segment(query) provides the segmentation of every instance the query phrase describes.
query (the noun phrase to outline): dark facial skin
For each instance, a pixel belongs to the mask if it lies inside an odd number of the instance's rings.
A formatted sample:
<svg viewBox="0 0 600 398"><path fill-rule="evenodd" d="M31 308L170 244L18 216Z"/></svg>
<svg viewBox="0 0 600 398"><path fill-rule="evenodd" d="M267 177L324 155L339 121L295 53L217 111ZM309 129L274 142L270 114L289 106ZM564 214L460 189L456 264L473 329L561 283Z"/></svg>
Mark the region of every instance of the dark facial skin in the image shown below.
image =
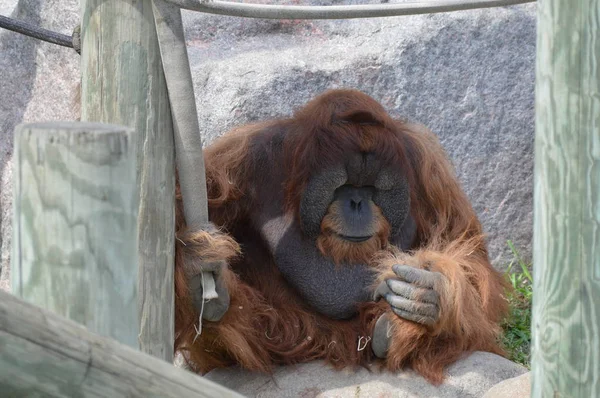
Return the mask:
<svg viewBox="0 0 600 398"><path fill-rule="evenodd" d="M349 200L351 194L361 196L361 201L367 200L378 207L391 226L391 239L395 239L400 233L409 213L410 203L408 184L403 176L402 171L382 164L374 154L357 153L349 155L346 164L330 167L317 173L308 183L300 205L300 215L302 228L306 235L312 237L318 236L321 231L321 223L330 205L342 196L344 200ZM370 226L365 217L361 218L363 231L368 230ZM351 193L353 187L357 189Z"/></svg>
<svg viewBox="0 0 600 398"><path fill-rule="evenodd" d="M348 185L344 185L335 190L334 197L334 201L339 203L338 209L339 209L338 217L339 223L338 236L343 239L352 242L358 243L363 242L371 238L376 232L373 227L374 220L373 207L373 198L376 188L372 186L358 187Z"/></svg>

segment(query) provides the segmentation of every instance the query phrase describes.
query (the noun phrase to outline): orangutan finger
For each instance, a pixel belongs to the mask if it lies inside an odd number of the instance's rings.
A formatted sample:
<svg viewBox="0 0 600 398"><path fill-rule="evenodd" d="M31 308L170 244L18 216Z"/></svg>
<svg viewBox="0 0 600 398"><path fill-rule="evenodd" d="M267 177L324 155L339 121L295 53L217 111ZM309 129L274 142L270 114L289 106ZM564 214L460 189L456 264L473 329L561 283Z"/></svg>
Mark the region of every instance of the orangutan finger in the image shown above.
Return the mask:
<svg viewBox="0 0 600 398"><path fill-rule="evenodd" d="M373 330L373 333L371 346L374 353L378 358L385 358L387 354L391 340L393 326L389 321L388 314L383 314L377 321Z"/></svg>
<svg viewBox="0 0 600 398"><path fill-rule="evenodd" d="M385 297L386 301L394 308L398 309L418 315L422 315L428 317L437 318L439 311L438 307L433 304L418 302L404 298L404 297L392 294L387 294Z"/></svg>
<svg viewBox="0 0 600 398"><path fill-rule="evenodd" d="M430 317L405 311L404 310L392 307L392 311L398 316L404 319L415 322L421 324L430 326L435 324L438 321L434 318Z"/></svg>
<svg viewBox="0 0 600 398"><path fill-rule="evenodd" d="M387 294L392 292L386 283L386 281L384 281L380 283L376 289L373 294L373 301L378 301L380 298L385 297L386 293Z"/></svg>
<svg viewBox="0 0 600 398"><path fill-rule="evenodd" d="M435 284L440 278L441 274L405 265L396 264L392 266L392 269L397 276L406 282L414 284L420 287L433 288Z"/></svg>
<svg viewBox="0 0 600 398"><path fill-rule="evenodd" d="M424 302L438 305L439 301L439 295L432 289L416 287L412 284L399 280L391 279L387 279L386 283L390 290L397 295L401 296L407 299L412 300L419 302Z"/></svg>

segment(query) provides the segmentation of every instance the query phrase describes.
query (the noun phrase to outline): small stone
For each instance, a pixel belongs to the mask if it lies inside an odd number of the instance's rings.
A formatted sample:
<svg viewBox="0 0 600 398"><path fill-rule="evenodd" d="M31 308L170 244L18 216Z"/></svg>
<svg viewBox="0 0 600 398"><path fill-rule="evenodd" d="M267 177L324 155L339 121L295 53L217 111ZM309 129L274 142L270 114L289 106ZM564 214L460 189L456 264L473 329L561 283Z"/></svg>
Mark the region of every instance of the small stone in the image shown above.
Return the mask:
<svg viewBox="0 0 600 398"><path fill-rule="evenodd" d="M482 398L529 398L531 390L531 372L528 372L519 376L505 380L495 385L489 390L485 394Z"/></svg>

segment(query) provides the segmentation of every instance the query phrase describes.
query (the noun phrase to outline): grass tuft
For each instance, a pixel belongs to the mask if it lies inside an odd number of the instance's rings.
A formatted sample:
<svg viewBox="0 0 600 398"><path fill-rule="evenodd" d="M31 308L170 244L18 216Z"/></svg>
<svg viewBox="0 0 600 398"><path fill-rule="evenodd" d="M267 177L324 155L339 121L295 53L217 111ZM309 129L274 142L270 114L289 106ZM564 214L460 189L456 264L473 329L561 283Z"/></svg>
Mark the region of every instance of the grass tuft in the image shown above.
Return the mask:
<svg viewBox="0 0 600 398"><path fill-rule="evenodd" d="M511 241L508 241L508 245L513 253L514 257L507 269L505 276L514 290L506 296L509 302L510 310L509 316L505 320L502 325L504 332L502 343L508 354L508 358L513 361L521 364L530 369L531 323L531 307L533 292L533 282L531 272L531 265L524 262Z"/></svg>

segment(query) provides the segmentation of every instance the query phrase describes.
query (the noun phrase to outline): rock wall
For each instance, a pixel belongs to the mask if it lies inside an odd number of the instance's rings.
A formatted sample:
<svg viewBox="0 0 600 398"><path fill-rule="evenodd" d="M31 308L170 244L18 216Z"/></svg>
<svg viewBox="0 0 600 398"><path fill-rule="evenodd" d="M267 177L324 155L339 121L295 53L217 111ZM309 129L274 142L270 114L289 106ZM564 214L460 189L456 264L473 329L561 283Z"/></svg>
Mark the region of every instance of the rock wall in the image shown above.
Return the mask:
<svg viewBox="0 0 600 398"><path fill-rule="evenodd" d="M519 6L417 16L354 20L316 21L284 21L258 20L183 12L201 126L208 142L235 125L271 117L285 116L318 93L329 88L350 87L362 90L382 102L391 113L426 124L438 135L451 156L460 180L483 222L493 263L502 269L513 258L506 242L512 240L525 259L530 258L532 230L532 190L534 115L535 3ZM11 227L12 133L16 125L23 122L75 119L74 96L79 77L79 57L73 50L42 42L0 29L0 167L1 185L0 200L1 218L0 287L7 288ZM78 22L78 2L74 0L0 0L0 12L68 35ZM312 1L311 4L351 4L365 1Z"/></svg>

